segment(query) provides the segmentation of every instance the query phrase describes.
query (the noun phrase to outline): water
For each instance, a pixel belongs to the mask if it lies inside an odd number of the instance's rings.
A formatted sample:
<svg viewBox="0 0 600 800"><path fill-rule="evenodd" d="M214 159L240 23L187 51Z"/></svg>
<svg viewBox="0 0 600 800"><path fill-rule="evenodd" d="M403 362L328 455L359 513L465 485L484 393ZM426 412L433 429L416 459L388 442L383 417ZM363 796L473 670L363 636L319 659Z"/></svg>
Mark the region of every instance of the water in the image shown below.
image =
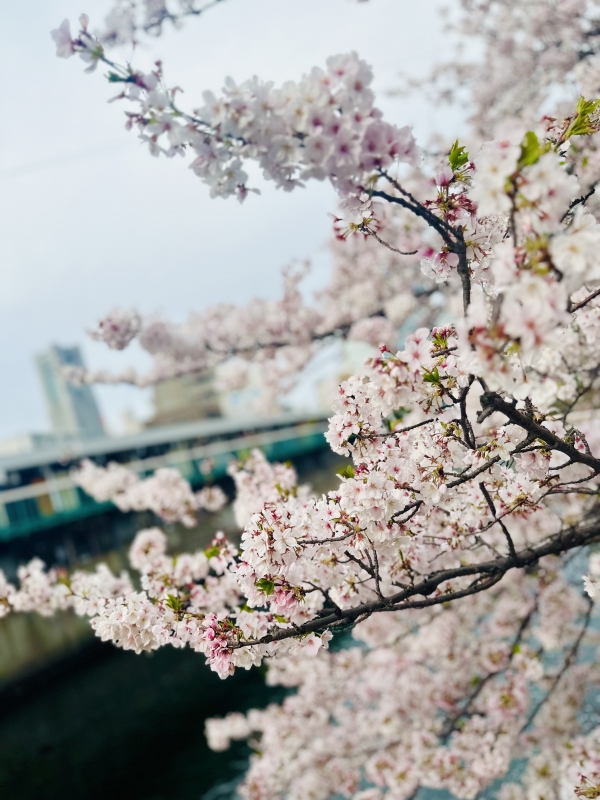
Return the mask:
<svg viewBox="0 0 600 800"><path fill-rule="evenodd" d="M258 670L242 671L223 682L205 666L203 657L190 651L164 648L148 656L139 656L96 642L59 670L6 691L0 707L0 797L6 800L62 800L81 797L87 800L175 800L199 800L214 787L228 781L235 783L246 767L247 749L242 743L224 753L213 753L206 745L203 732L205 718L281 699L281 692L266 687Z"/></svg>
<svg viewBox="0 0 600 800"><path fill-rule="evenodd" d="M84 639L72 655L0 691L0 800L201 800L224 800L233 797L236 785L246 769L249 749L241 742L222 754L209 751L204 735L205 718L265 705L283 698L283 689L266 687L260 670L240 671L223 682L204 664L204 657L189 650L176 650L167 646L151 654L135 655L94 639ZM168 538L174 551L207 546L217 527L233 533L233 521L230 508L190 533L171 525ZM301 481L309 481L317 492L325 491L337 483L334 476L343 461L329 456L298 465ZM51 626L68 627L70 619L40 620L29 620L46 629L30 634L48 640ZM125 553L113 552L111 566L118 571ZM2 639L6 649L14 649L14 636Z"/></svg>

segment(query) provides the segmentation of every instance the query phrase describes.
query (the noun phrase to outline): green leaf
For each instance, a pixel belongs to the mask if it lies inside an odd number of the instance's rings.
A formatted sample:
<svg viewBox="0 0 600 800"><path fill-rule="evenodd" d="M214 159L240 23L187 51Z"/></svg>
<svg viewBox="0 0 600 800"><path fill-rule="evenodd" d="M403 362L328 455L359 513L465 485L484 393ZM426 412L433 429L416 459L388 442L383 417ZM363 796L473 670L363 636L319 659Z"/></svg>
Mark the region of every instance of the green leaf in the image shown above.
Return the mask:
<svg viewBox="0 0 600 800"><path fill-rule="evenodd" d="M352 465L348 464L341 470L337 472L337 476L338 475L345 478L354 478L355 474Z"/></svg>
<svg viewBox="0 0 600 800"><path fill-rule="evenodd" d="M182 606L182 601L174 595L169 594L167 597L166 604L168 607L177 612Z"/></svg>
<svg viewBox="0 0 600 800"><path fill-rule="evenodd" d="M219 555L221 551L221 547L214 545L205 550L204 552L208 560L209 559L215 557Z"/></svg>
<svg viewBox="0 0 600 800"><path fill-rule="evenodd" d="M432 370L425 370L423 374L423 381L431 383L440 383L440 379L439 372L437 366Z"/></svg>
<svg viewBox="0 0 600 800"><path fill-rule="evenodd" d="M550 143L540 144L537 135L532 131L528 131L525 136L521 144L521 155L518 162L518 167L521 168L535 164L539 159L541 155L549 151L551 146Z"/></svg>
<svg viewBox="0 0 600 800"><path fill-rule="evenodd" d="M274 581L270 580L266 578L262 578L257 580L255 584L256 588L263 592L268 596L273 594L275 586Z"/></svg>
<svg viewBox="0 0 600 800"><path fill-rule="evenodd" d="M278 622L284 624L288 622L287 618L283 616L279 615L274 615L274 619Z"/></svg>
<svg viewBox="0 0 600 800"><path fill-rule="evenodd" d="M434 345L436 350L445 350L448 346L448 338L440 334L435 334L432 338L432 342Z"/></svg>
<svg viewBox="0 0 600 800"><path fill-rule="evenodd" d="M457 139L450 150L448 157L449 164L454 173L457 171L469 161L469 154L464 146L459 146L458 139Z"/></svg>
<svg viewBox="0 0 600 800"><path fill-rule="evenodd" d="M585 115L589 116L591 114L597 109L600 104L600 100L588 101L582 96L579 99L576 109L578 115Z"/></svg>
<svg viewBox="0 0 600 800"><path fill-rule="evenodd" d="M569 125L563 137L565 140L574 135L585 135L593 133L598 129L596 125L592 124L590 119L592 115L596 110L600 104L600 100L589 101L580 96L576 109L576 116Z"/></svg>

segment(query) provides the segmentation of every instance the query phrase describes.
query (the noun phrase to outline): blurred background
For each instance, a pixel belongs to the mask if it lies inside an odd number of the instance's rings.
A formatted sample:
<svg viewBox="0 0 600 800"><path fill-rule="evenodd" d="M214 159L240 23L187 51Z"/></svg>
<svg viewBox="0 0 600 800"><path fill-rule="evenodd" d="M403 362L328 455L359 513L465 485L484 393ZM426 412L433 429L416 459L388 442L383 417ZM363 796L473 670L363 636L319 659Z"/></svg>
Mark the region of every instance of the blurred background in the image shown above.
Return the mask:
<svg viewBox="0 0 600 800"><path fill-rule="evenodd" d="M322 489L330 488L337 465L322 439L329 398L325 389L353 372L366 356L362 344L335 350L312 365L277 417L261 420L243 412L252 394L224 394L216 390L211 376L168 381L153 389L125 387L74 388L63 381L60 368L66 364L100 368L149 367L145 355L134 346L117 354L85 334L114 306L161 314L176 322L217 302L246 303L252 296L273 297L280 291L280 268L298 259L312 262L305 290L312 293L326 282L329 270L328 242L336 199L328 185L315 183L284 197L256 176L262 195L250 195L245 203L210 199L206 188L187 168L186 160L152 159L134 132L125 132L122 106L106 102L116 93L100 73L85 75L81 61L57 59L49 31L68 17L74 29L80 12L101 23L111 4L100 0L35 0L4 5L0 15L0 58L4 122L0 128L0 376L0 566L13 578L18 564L34 556L69 567L104 559L116 570L125 564L126 547L137 529L154 522L148 515L119 513L109 504L96 504L71 483L68 470L85 455L99 462L135 463L141 475L163 465L174 465L197 487L206 480L198 466L208 456L216 460L211 478L232 493L224 468L230 455L258 444L270 458L293 459L303 479ZM192 652L161 651L148 658L117 651L92 639L86 622L67 615L48 620L16 614L0 623L0 796L4 798L205 798L230 796L245 759L244 747L217 756L207 751L202 732L205 717L259 704L272 697L254 670L222 684ZM217 92L228 74L239 82L255 74L278 83L296 78L334 53L355 50L374 67L377 103L393 123L411 124L422 143L439 129L459 136L463 123L457 110L439 109L421 98L392 96L400 72L421 77L455 45L444 31L440 2L431 0L413 4L384 0L360 3L349 0L227 0L212 11L157 39L146 37L134 52L122 48L115 56L145 69L161 57L167 83L185 88L185 105L194 106L207 88ZM172 525L168 534L174 547L205 546L218 528L237 536L227 509L189 534Z"/></svg>

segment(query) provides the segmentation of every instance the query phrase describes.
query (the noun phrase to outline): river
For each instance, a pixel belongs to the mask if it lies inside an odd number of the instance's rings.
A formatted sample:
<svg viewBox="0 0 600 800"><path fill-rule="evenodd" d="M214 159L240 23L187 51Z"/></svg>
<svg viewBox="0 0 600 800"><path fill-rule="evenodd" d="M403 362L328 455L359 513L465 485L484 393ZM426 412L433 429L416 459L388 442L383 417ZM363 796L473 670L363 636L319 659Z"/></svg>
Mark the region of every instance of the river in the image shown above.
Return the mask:
<svg viewBox="0 0 600 800"><path fill-rule="evenodd" d="M204 664L204 657L191 651L165 647L153 653L138 656L88 637L78 642L57 659L7 682L0 692L0 799L5 800L174 800L223 800L233 795L235 785L247 765L248 747L241 742L225 753L214 753L208 749L204 736L205 718L263 705L281 698L282 690L266 687L260 670L240 671L223 682ZM192 533L172 529L169 536L176 549L207 545L215 528L232 529L232 518L230 509ZM320 492L336 484L334 474L341 462L322 458L301 470L301 479L309 482ZM67 617L63 620L28 619L29 650L35 648L50 630L56 640L57 628L71 629L77 620ZM22 643L25 620L13 619L16 634L2 640L5 651L0 657L11 660L10 648ZM124 553L111 553L111 566L123 559Z"/></svg>

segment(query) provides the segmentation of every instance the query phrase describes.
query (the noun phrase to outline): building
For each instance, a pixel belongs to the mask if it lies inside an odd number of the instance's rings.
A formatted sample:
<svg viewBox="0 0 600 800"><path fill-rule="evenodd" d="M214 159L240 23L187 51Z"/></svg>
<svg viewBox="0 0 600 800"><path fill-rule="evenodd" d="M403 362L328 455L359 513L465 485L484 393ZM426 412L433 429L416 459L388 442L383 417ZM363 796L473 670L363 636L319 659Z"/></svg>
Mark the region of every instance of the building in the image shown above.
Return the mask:
<svg viewBox="0 0 600 800"><path fill-rule="evenodd" d="M155 386L153 392L154 415L145 423L146 427L155 427L196 421L221 416L219 400L214 388L214 376L212 372L197 375L193 374L165 380Z"/></svg>
<svg viewBox="0 0 600 800"><path fill-rule="evenodd" d="M78 386L69 382L63 377L62 368L68 366L85 367L79 347L66 348L53 345L46 352L37 356L36 361L50 417L53 434L85 438L103 437L105 433L94 394L90 386Z"/></svg>
<svg viewBox="0 0 600 800"><path fill-rule="evenodd" d="M70 437L64 437L51 433L25 433L18 434L0 441L0 458L26 453L30 453L51 448L70 441Z"/></svg>

